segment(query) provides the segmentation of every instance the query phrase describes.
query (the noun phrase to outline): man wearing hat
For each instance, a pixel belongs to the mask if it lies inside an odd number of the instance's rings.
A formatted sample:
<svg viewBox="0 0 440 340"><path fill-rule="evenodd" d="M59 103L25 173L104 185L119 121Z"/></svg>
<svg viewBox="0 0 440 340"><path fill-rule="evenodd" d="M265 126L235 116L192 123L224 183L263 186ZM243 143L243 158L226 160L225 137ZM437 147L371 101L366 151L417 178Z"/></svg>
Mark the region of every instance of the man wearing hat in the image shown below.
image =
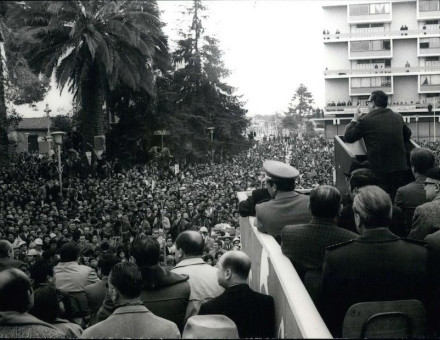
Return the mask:
<svg viewBox="0 0 440 340"><path fill-rule="evenodd" d="M278 161L268 160L263 163L263 168L266 173L265 183L270 195L272 199L268 201L257 204L256 207L257 227L259 231L272 235L279 240L282 229L287 225L294 224L304 224L309 222L312 217L308 208L309 198L295 191L295 178L299 176L299 171L290 165Z"/></svg>

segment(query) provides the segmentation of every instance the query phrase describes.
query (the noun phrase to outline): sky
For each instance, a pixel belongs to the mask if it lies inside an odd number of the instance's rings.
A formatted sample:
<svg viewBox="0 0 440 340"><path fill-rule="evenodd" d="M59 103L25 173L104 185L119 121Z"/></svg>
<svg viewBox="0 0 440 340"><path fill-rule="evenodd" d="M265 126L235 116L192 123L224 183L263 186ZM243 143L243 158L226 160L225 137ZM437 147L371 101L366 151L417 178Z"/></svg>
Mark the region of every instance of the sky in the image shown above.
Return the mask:
<svg viewBox="0 0 440 340"><path fill-rule="evenodd" d="M223 52L223 59L231 74L225 81L237 89L236 94L241 95L249 116L260 114L265 115L285 112L296 89L303 83L309 90L315 99L316 106L322 108L324 104L324 66L322 34L322 2L315 0L304 1L294 0L273 1L269 0L252 1L248 0L212 0L204 2L207 17L203 22L206 34L216 37L220 42L220 47ZM166 23L164 30L170 41L170 47L173 48L178 37L177 32L179 28L186 29L189 23L181 13L189 5L191 1L175 1L163 0L158 2L162 21ZM51 91L43 102L37 104L38 111L34 111L26 105L18 107L17 111L25 117L41 116L47 102L52 111L51 115L66 113L71 109L72 96L65 89L61 95L53 82Z"/></svg>

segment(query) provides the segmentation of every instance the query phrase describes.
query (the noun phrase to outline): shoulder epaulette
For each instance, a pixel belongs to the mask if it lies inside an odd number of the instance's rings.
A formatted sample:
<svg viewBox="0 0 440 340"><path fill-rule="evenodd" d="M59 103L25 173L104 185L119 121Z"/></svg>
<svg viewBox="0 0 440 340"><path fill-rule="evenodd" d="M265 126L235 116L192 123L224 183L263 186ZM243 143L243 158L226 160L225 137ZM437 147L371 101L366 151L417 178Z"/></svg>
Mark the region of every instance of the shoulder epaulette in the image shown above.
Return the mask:
<svg viewBox="0 0 440 340"><path fill-rule="evenodd" d="M333 245L327 247L326 249L329 250L333 250L345 245L352 243L355 240L351 240L347 241Z"/></svg>

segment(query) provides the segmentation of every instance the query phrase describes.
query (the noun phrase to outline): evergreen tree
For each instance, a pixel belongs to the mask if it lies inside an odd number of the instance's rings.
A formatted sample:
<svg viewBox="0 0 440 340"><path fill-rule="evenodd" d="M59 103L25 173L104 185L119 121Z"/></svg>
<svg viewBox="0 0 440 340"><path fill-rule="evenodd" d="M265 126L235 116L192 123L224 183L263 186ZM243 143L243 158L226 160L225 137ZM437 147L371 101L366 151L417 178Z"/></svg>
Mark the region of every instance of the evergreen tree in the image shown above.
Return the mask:
<svg viewBox="0 0 440 340"><path fill-rule="evenodd" d="M218 40L205 34L203 23L205 8L200 0L194 0L186 12L192 17L191 24L187 32L179 31L181 39L177 42L178 46L173 55L173 61L176 68L174 76L174 90L176 98L176 114L172 121L171 127L176 144L183 146L183 154L193 153L199 157L211 149L224 150L234 144L245 141L243 134L248 123L245 117L246 111L243 107L243 103L238 96L234 95L235 89L227 84L224 79L229 73L222 60L222 53L218 45ZM214 142L211 143L208 127L214 127Z"/></svg>
<svg viewBox="0 0 440 340"><path fill-rule="evenodd" d="M302 117L312 109L312 105L314 102L314 100L312 95L304 84L300 84L292 98L290 103L289 112L297 112L300 117Z"/></svg>

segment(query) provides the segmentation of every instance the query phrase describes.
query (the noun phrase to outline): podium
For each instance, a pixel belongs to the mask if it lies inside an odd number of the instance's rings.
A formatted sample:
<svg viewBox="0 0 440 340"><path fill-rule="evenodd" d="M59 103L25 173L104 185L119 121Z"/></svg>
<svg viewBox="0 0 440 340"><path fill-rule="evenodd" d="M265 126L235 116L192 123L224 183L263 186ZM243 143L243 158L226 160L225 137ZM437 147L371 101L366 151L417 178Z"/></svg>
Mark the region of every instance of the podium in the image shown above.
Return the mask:
<svg viewBox="0 0 440 340"><path fill-rule="evenodd" d="M354 143L346 143L343 136L335 136L334 141L335 159L336 181L336 187L340 192L342 196L348 194L348 191L346 183L346 177L343 173L348 173L351 165L354 160L361 162L367 159L365 145L363 139Z"/></svg>
<svg viewBox="0 0 440 340"><path fill-rule="evenodd" d="M335 136L334 141L335 159L336 181L336 187L340 192L342 196L348 194L348 191L346 183L346 177L343 173L348 173L352 162L354 160L361 162L367 160L365 144L364 145L363 139L354 143L346 143L343 136ZM410 168L409 156L412 149L420 147L412 140L408 141L410 142L405 143L405 147L407 158L408 167Z"/></svg>

